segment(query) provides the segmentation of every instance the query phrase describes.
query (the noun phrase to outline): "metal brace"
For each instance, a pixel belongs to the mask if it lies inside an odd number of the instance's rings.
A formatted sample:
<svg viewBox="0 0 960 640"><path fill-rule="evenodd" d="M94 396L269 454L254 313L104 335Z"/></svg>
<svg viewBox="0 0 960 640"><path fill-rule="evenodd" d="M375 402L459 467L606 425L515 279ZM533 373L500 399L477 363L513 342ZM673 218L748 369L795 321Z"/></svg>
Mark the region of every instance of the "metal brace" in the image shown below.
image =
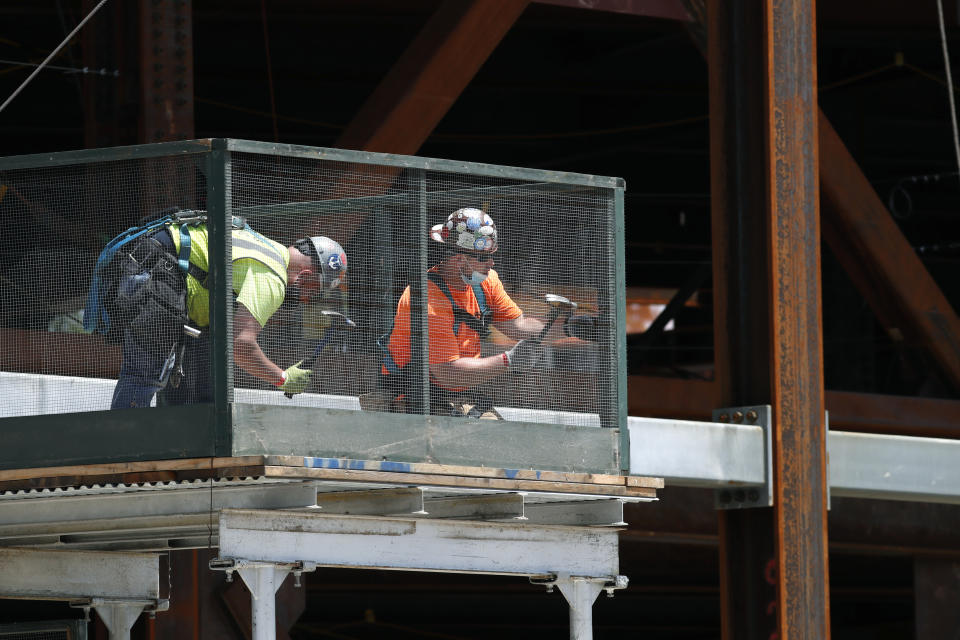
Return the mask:
<svg viewBox="0 0 960 640"><path fill-rule="evenodd" d="M226 582L232 582L234 572L246 568L269 567L286 570L294 575L294 587L301 587L301 577L304 572L314 572L318 566L314 563L301 561L287 563L277 562L250 561L242 559L216 557L210 560L208 564L211 570L225 571Z"/></svg>
<svg viewBox="0 0 960 640"><path fill-rule="evenodd" d="M569 576L569 578L602 584L602 588L606 593L608 597L614 597L615 590L627 588L629 581L628 577L623 575L618 575L607 577L597 577ZM540 575L528 577L530 583L536 585L544 586L547 593L553 593L559 578L557 574Z"/></svg>
<svg viewBox="0 0 960 640"><path fill-rule="evenodd" d="M155 617L156 613L169 610L169 599L162 598L154 600L125 599L121 598L105 598L95 597L68 601L71 608L83 609L85 615L85 619L89 621L89 610L93 608L115 605L120 606L125 606L142 605L142 611L148 614L151 618Z"/></svg>
<svg viewBox="0 0 960 640"><path fill-rule="evenodd" d="M725 510L764 507L773 506L773 489L772 410L770 404L719 409L713 412L713 422L761 426L763 433L764 455L764 477L765 483L761 485L739 486L714 490L715 508Z"/></svg>

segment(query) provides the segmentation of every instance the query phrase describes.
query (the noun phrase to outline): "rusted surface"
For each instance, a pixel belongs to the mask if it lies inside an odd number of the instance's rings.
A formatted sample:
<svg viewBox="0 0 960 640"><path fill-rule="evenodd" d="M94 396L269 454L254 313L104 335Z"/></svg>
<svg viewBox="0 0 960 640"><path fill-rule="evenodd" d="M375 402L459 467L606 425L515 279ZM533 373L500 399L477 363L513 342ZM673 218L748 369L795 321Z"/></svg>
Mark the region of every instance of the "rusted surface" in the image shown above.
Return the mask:
<svg viewBox="0 0 960 640"><path fill-rule="evenodd" d="M590 0L586 2L582 0L536 0L537 3L562 6L579 9L586 9L635 15L683 21L689 21L690 17L685 9L681 0Z"/></svg>
<svg viewBox="0 0 960 640"><path fill-rule="evenodd" d="M934 398L924 398L839 391L825 391L825 404L829 414L830 428L834 430L923 437L960 438L960 401ZM729 400L722 402L719 385L715 382L651 376L630 376L628 380L630 416L667 418L710 421L713 409L731 404Z"/></svg>
<svg viewBox="0 0 960 640"><path fill-rule="evenodd" d="M902 328L908 337L915 337L928 348L956 389L960 390L960 319L920 260L825 116L821 113L819 117L820 169L825 210L824 233L844 267L850 274L878 317L888 330L903 322Z"/></svg>
<svg viewBox="0 0 960 640"><path fill-rule="evenodd" d="M141 105L140 142L153 142L193 139L194 135L193 96L192 5L192 0L140 0L140 41Z"/></svg>
<svg viewBox="0 0 960 640"><path fill-rule="evenodd" d="M120 365L120 347L106 344L100 337L78 334L52 333L0 328L0 371L105 378L117 378Z"/></svg>
<svg viewBox="0 0 960 640"><path fill-rule="evenodd" d="M461 2L443 2L370 96L333 145L340 148L408 155L416 153L528 5L528 0L504 0L496 2L481 0L465 0ZM329 198L377 195L389 189L399 170L395 168L353 165L344 168L340 178L327 189ZM331 220L323 220L323 228L307 229L307 236L321 233L346 244L368 215L369 211L353 211L337 217L331 230Z"/></svg>
<svg viewBox="0 0 960 640"><path fill-rule="evenodd" d="M745 2L710 2L705 8L702 2L688 0L688 11L708 22L691 26L691 32L701 45L709 44L708 57L710 112L711 219L713 254L715 378L712 408L770 401L769 321L770 294L766 278L768 258L765 173L766 157L763 123L765 103L761 4ZM766 570L774 561L773 513L771 508L719 512L720 582L723 639L766 638L777 631L776 585Z"/></svg>
<svg viewBox="0 0 960 640"><path fill-rule="evenodd" d="M821 310L815 19L814 0L766 0L764 7L768 82L767 136L770 213L771 358L773 369L771 387L774 421L774 481L780 640L799 638L830 638L826 502L826 462Z"/></svg>
<svg viewBox="0 0 960 640"><path fill-rule="evenodd" d="M826 536L824 398L822 364L815 62L814 11L810 0L768 1L762 4L713 2L707 4L708 59L710 72L712 223L714 231L714 280L720 305L715 314L716 375L719 406L767 401L774 407L775 507L724 513L720 516L721 586L725 638L829 638ZM763 133L762 145L751 133L759 128ZM702 38L702 30L692 29L695 38Z"/></svg>

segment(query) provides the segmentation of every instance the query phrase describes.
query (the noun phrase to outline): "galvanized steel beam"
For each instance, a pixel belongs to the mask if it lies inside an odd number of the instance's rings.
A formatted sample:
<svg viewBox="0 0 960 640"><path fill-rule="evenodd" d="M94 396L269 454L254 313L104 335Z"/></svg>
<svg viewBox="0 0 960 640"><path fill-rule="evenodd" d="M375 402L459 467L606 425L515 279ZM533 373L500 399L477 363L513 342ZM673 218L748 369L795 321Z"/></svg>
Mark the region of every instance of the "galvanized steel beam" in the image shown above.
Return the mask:
<svg viewBox="0 0 960 640"><path fill-rule="evenodd" d="M609 529L503 523L433 520L228 509L221 513L219 527L220 557L259 562L288 563L304 562L320 566L543 576L561 573L573 575L614 579L619 569L617 531Z"/></svg>
<svg viewBox="0 0 960 640"><path fill-rule="evenodd" d="M109 553L20 549L0 549L0 597L26 599L75 600L103 599L158 602L160 598L159 585L159 560L156 554Z"/></svg>

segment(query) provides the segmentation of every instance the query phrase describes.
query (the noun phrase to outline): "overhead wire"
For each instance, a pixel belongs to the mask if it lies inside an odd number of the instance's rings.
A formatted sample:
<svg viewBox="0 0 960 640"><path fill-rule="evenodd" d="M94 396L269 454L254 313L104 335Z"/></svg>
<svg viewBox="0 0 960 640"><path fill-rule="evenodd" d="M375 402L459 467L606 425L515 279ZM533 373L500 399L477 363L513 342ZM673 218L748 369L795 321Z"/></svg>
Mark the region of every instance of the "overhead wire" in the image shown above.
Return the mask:
<svg viewBox="0 0 960 640"><path fill-rule="evenodd" d="M0 107L1 113L12 101L33 79L70 41L108 0L101 0L87 15L47 57L24 81L7 99Z"/></svg>
<svg viewBox="0 0 960 640"><path fill-rule="evenodd" d="M937 0L938 16L939 27L948 89L948 95L952 127L954 148L957 162L958 170L960 170L960 134L958 134L958 128L954 95L954 88L952 80L951 70L943 11L942 0Z"/></svg>

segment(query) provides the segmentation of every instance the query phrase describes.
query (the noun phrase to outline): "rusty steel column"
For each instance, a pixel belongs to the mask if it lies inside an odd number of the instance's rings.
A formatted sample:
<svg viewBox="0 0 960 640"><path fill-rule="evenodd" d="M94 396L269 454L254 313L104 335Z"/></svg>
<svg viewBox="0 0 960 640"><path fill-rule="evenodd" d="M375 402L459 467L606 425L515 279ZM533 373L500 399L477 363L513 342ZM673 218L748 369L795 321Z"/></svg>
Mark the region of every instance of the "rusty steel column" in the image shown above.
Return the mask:
<svg viewBox="0 0 960 640"><path fill-rule="evenodd" d="M193 56L192 45L192 0L139 0L141 100L140 141L146 143L194 138Z"/></svg>
<svg viewBox="0 0 960 640"><path fill-rule="evenodd" d="M707 2L708 59L710 76L712 213L714 258L716 375L720 405L771 403L774 415L774 508L720 512L721 594L724 639L827 638L829 634L826 539L824 398L822 365L815 69L814 10L811 0L751 2Z"/></svg>
<svg viewBox="0 0 960 640"><path fill-rule="evenodd" d="M769 312L771 299L766 277L768 262L764 130L758 124L765 120L764 47L761 5L751 2L716 0L706 5L706 37L709 77L711 176L711 216L713 253L715 394L713 408L769 402L771 373ZM774 538L773 508L719 511L721 607L724 639L767 639L777 630Z"/></svg>
<svg viewBox="0 0 960 640"><path fill-rule="evenodd" d="M769 238L771 269L771 358L773 367L771 387L774 421L774 508L777 540L780 638L830 638L826 501L826 442L823 368L819 210L818 117L814 0L766 0L764 6L768 102L766 123L770 217Z"/></svg>

